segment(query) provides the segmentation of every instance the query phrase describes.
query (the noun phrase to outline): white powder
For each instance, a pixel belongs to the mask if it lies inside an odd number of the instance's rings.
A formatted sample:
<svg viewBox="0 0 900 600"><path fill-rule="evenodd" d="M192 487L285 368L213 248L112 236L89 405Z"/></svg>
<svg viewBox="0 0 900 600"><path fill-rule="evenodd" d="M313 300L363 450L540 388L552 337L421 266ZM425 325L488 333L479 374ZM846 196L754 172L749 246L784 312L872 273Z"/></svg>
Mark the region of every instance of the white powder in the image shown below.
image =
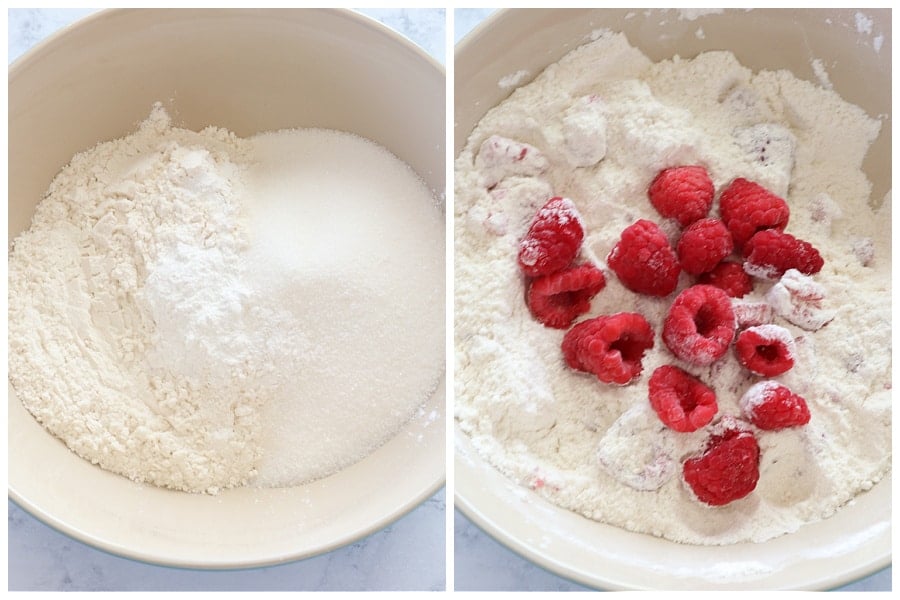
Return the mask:
<svg viewBox="0 0 900 600"><path fill-rule="evenodd" d="M104 143L76 156L54 180L44 200L37 207L31 228L15 239L9 263L9 377L22 403L46 428L84 458L137 481L192 491L209 491L244 484L253 473L260 449L250 442L256 433L253 357L242 352L243 340L233 338L232 318L240 312L247 292L227 284L238 273L238 255L247 244L233 197L240 186L240 165L248 149L243 142L215 127L196 133L171 128L167 115L158 105L136 133L124 139ZM218 360L223 354L233 360L223 364ZM208 337L223 327L223 334Z"/></svg>
<svg viewBox="0 0 900 600"><path fill-rule="evenodd" d="M31 228L15 239L10 258L10 379L22 403L43 425L82 457L134 480L182 490L212 492L240 485L289 486L329 474L360 459L394 435L433 391L443 366L443 229L440 214L424 184L406 165L376 145L339 132L280 132L244 141L216 127L197 133L173 128L159 105L135 134L79 153L57 177L36 211Z"/></svg>
<svg viewBox="0 0 900 600"><path fill-rule="evenodd" d="M827 516L884 477L890 467L890 200L869 200L870 186L859 166L880 125L833 93L784 72L750 72L725 51L653 64L620 35L602 31L592 42L567 55L482 118L456 162L455 370L456 418L482 456L508 476L558 505L597 520L686 543L719 544L766 540ZM807 427L756 434L761 448L760 481L753 494L723 507L711 508L693 499L680 480L681 462L704 447L707 430L677 435L663 428L647 405L647 378L662 364L680 365L716 390L720 414L740 416L739 398L758 379L741 367L732 351L710 367L700 368L675 360L659 336L671 299L692 281L683 273L676 292L662 300L627 291L603 262L624 228L640 217L658 222L674 238L679 229L653 211L645 192L659 169L680 164L704 164L718 191L734 177L753 179L785 196L792 211L787 231L814 244L822 253L826 266L814 278L827 297L801 301L795 290L811 287L788 279L782 311L808 326L800 328L766 305L766 291L779 283L758 280L753 294L736 303L746 324L770 317L791 332L795 343L795 367L776 379L807 399L812 416ZM516 260L518 245L534 214L550 196L571 197L583 218L586 235L581 257L603 267L608 281L584 318L624 311L642 312L656 330L656 345L643 359L643 376L627 387L608 386L565 367L560 347L565 331L545 328L532 318L524 301L524 284ZM558 126L562 115L586 97L601 99L606 122L605 157L595 165L575 167ZM475 162L482 143L491 135L534 147L550 165L543 172L510 173L487 189ZM854 251L860 239L868 240L871 252ZM834 318L825 326L815 317L828 313Z"/></svg>

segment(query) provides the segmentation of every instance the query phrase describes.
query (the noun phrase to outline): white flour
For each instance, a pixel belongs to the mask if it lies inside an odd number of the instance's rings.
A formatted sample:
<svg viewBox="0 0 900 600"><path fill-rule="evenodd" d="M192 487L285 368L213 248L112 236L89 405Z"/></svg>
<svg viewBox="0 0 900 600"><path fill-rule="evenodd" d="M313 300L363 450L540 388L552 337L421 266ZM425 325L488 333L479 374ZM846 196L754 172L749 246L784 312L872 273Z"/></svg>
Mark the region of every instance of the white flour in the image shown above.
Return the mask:
<svg viewBox="0 0 900 600"><path fill-rule="evenodd" d="M316 196L298 193L296 155L282 157L267 139L302 135L294 131L244 140L216 127L196 133L171 127L168 116L158 105L136 133L80 154L59 174L37 209L30 229L15 239L9 262L9 317L10 379L24 405L46 428L84 458L138 481L181 490L210 492L241 485L292 485L331 473L358 460L395 434L432 391L443 365L443 227L426 186L407 168L385 166L396 158L379 149L380 163L360 154L331 152L326 160L343 161L343 178L363 182L377 168L386 188L405 198L358 195L342 202L317 169L304 173L322 188ZM367 197L379 201L381 211L417 233L393 236L378 228L380 249L353 242L366 228L324 228L307 222L330 213L334 222L362 223L356 212ZM284 243L293 236L317 240L319 251ZM376 359L371 352L361 359L357 347L390 347ZM350 136L323 132L320 143ZM399 379L404 383L388 395L384 388ZM394 258L396 269L380 266Z"/></svg>
<svg viewBox="0 0 900 600"><path fill-rule="evenodd" d="M455 373L456 419L481 454L506 475L557 504L597 520L686 543L717 544L766 540L827 516L882 478L890 470L890 198L869 200L870 186L859 166L880 125L832 93L783 72L752 73L724 51L653 64L620 35L599 31L595 41L569 54L482 118L456 162ZM826 263L815 279L827 293L822 311L833 311L833 320L819 331L806 331L780 316L774 321L793 332L797 354L794 368L777 379L807 399L813 417L806 428L756 433L761 448L760 481L752 495L715 509L694 501L679 480L682 460L702 449L707 431L679 434L663 428L647 401L647 378L658 365L678 364L716 389L720 415L740 415L740 396L757 380L739 365L733 351L707 369L679 363L665 348L659 334L671 299L691 281L684 273L675 294L661 300L628 292L603 262L622 230L640 217L655 221L673 236L679 227L662 219L647 200L646 189L659 170L672 165L706 164L717 190L737 176L753 179L786 197L792 212L787 231L817 246ZM594 300L588 317L624 311L641 312L655 328L657 344L643 359L643 376L629 387L608 386L566 367L559 347L566 331L544 328L531 317L523 299L523 281L516 263L517 246L537 209L555 194L573 199L584 220L586 238L581 255L604 268L608 285ZM495 134L535 147L550 168L506 176L494 189L486 189L475 162L483 141ZM577 167L566 144L565 117L586 100L604 107L606 156L595 165ZM798 324L817 319L784 301L782 310ZM773 283L759 282L745 302L762 302ZM768 142L766 163L759 162L759 144Z"/></svg>

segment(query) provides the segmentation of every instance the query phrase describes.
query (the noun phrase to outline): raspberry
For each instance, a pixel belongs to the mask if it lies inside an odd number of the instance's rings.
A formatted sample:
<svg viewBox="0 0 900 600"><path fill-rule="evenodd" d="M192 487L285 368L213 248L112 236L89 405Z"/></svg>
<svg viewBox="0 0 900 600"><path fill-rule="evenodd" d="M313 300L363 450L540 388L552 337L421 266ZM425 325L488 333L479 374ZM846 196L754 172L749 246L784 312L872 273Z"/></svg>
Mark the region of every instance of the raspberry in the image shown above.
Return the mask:
<svg viewBox="0 0 900 600"><path fill-rule="evenodd" d="M750 301L737 301L732 301L732 308L735 315L737 328L746 328L771 322L775 316L775 312L771 304L766 302Z"/></svg>
<svg viewBox="0 0 900 600"><path fill-rule="evenodd" d="M824 265L824 261L817 250L810 244L787 233L775 230L764 230L753 235L743 249L745 259L744 268L750 275L772 280L778 280L788 269L794 269L806 275L811 275L819 272Z"/></svg>
<svg viewBox="0 0 900 600"><path fill-rule="evenodd" d="M773 377L784 373L791 369L794 363L795 346L793 337L789 331L783 327L773 324L765 324L751 327L741 332L737 337L735 344L735 348L739 362L750 371L756 374L769 377Z"/></svg>
<svg viewBox="0 0 900 600"><path fill-rule="evenodd" d="M637 313L618 313L613 315L601 316L580 322L567 332L562 343L562 349L567 365L573 369L594 374L603 382L624 385L636 378L642 371L641 361L646 350L654 346L654 337L652 329L644 317Z"/></svg>
<svg viewBox="0 0 900 600"><path fill-rule="evenodd" d="M705 168L701 166L680 166L663 170L658 174L649 187L648 194L651 203L663 217L676 219L683 227L706 216L712 204L714 193L714 186Z"/></svg>
<svg viewBox="0 0 900 600"><path fill-rule="evenodd" d="M715 392L696 378L678 367L666 365L657 368L650 377L648 386L650 403L662 422L672 429L679 432L693 432L710 422L718 410Z"/></svg>
<svg viewBox="0 0 900 600"><path fill-rule="evenodd" d="M759 478L759 446L752 432L739 426L735 419L725 419L720 423L724 429L710 436L705 449L699 456L688 458L683 464L683 478L698 500L713 506L722 506L746 496L754 490Z"/></svg>
<svg viewBox="0 0 900 600"><path fill-rule="evenodd" d="M811 331L817 330L824 326L834 318L836 312L824 308L823 304L826 299L826 289L810 277L804 275L795 270L788 270L777 283L773 285L766 294L766 300L773 308L774 312L793 324L804 329Z"/></svg>
<svg viewBox="0 0 900 600"><path fill-rule="evenodd" d="M708 285L696 285L686 289L677 296L671 306L664 322L662 337L665 344L675 356L692 364L702 366L709 365L724 355L734 336L736 323L729 296L721 289Z"/></svg>
<svg viewBox="0 0 900 600"><path fill-rule="evenodd" d="M740 263L730 262L721 262L710 271L702 274L698 279L698 283L712 285L724 290L730 297L737 298L741 298L745 295L753 291L753 282L750 276L744 271L743 267Z"/></svg>
<svg viewBox="0 0 900 600"><path fill-rule="evenodd" d="M738 177L720 194L720 215L732 235L735 248L740 250L749 239L758 231L768 229L783 229L787 224L790 213L788 206L785 201L758 184Z"/></svg>
<svg viewBox="0 0 900 600"><path fill-rule="evenodd" d="M602 272L591 264L584 264L532 280L527 289L527 304L533 316L547 327L562 329L569 327L575 318L589 311L591 299L605 287L605 278Z"/></svg>
<svg viewBox="0 0 900 600"><path fill-rule="evenodd" d="M674 251L660 227L651 221L641 219L623 230L620 239L608 255L607 260L608 265L616 274L625 287L635 292L660 297L670 294L676 287L681 269Z"/></svg>
<svg viewBox="0 0 900 600"><path fill-rule="evenodd" d="M731 234L722 221L712 218L703 218L689 225L682 234L677 246L677 252L681 266L686 273L696 275L710 271L734 250Z"/></svg>
<svg viewBox="0 0 900 600"><path fill-rule="evenodd" d="M518 258L518 263L525 274L530 277L537 277L550 274L562 270L571 264L579 250L583 240L584 234L580 216L573 202L569 198L555 197L549 200L537 213L527 233L520 243Z"/></svg>
<svg viewBox="0 0 900 600"><path fill-rule="evenodd" d="M740 400L739 405L744 415L757 427L764 430L775 430L804 425L810 421L810 414L806 401L800 396L794 393L788 388L774 381L769 380L759 382L748 389Z"/></svg>
<svg viewBox="0 0 900 600"><path fill-rule="evenodd" d="M485 188L492 189L505 178L515 176L536 176L544 172L549 166L549 161L540 150L532 145L497 135L493 135L484 140L475 159L475 166L481 174L481 181Z"/></svg>

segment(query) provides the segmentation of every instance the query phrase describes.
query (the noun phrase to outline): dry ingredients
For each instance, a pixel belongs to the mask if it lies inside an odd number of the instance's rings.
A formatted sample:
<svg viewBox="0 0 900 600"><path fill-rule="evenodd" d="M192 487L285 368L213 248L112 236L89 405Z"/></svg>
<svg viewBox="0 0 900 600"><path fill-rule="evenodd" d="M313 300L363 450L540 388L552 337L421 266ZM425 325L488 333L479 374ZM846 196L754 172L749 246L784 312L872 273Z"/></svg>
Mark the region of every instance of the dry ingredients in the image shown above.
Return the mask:
<svg viewBox="0 0 900 600"><path fill-rule="evenodd" d="M26 409L81 457L132 479L178 490L211 492L240 485L288 486L325 476L359 460L397 433L433 391L443 368L443 219L430 191L408 167L384 149L357 136L328 130L284 130L245 140L214 126L197 133L174 127L159 104L134 134L79 153L57 176L37 209L30 229L14 239L9 261L9 378Z"/></svg>
<svg viewBox="0 0 900 600"><path fill-rule="evenodd" d="M456 162L455 371L456 419L481 455L504 474L558 505L605 523L686 543L719 544L767 540L828 516L883 478L890 468L891 429L890 198L873 198L860 165L881 124L833 93L782 71L752 73L727 52L708 52L688 61L677 58L654 64L619 34L598 30L593 41L570 53L491 111L478 124ZM660 215L648 201L648 187L660 170L677 165L705 165L718 192L737 176L757 182L786 199L791 209L788 231L819 248L825 263L811 284L789 272L780 282L756 280L753 292L736 302L749 320L754 310L791 332L795 343L794 368L773 378L807 399L812 419L803 427L755 432L760 448L759 482L748 496L717 508L698 501L681 479L682 461L701 452L711 432L730 417L743 418L739 400L760 378L741 366L733 348L711 366L699 367L674 358L661 337L662 324L673 299L694 280L682 271L673 294L660 298L627 290L605 262L624 229L642 218L659 223L674 247L681 227ZM561 346L567 330L543 326L530 313L525 300L525 280L517 260L520 244L540 208L556 195L572 200L585 228L578 260L600 267L607 282L580 320L631 311L642 314L654 329L655 345L642 357L643 374L626 386L606 384L566 366ZM716 391L719 411L712 425L689 433L675 432L662 423L648 402L648 379L658 366L679 365ZM825 294L818 308L793 304L803 286Z"/></svg>

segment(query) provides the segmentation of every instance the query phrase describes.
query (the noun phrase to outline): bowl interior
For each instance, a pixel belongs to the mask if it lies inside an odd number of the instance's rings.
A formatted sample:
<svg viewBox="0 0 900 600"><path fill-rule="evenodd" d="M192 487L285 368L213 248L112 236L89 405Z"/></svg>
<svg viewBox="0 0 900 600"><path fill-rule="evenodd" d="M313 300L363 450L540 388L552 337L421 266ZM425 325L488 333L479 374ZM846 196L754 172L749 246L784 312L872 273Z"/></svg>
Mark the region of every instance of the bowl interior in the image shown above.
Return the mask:
<svg viewBox="0 0 900 600"><path fill-rule="evenodd" d="M214 124L244 135L283 128L320 127L349 131L378 142L411 166L442 199L445 186L445 78L441 67L411 43L376 22L344 10L309 10L296 11L204 10L100 12L48 40L14 63L9 75L9 240L28 226L35 207L57 172L77 152L129 133L148 115L152 102L163 101L177 125L195 129ZM155 563L200 568L250 567L298 559L332 549L382 528L434 493L443 484L445 467L444 381L423 409L398 435L364 460L328 478L288 489L232 489L215 496L185 494L141 485L102 470L77 457L32 419L9 386L9 497L42 520L76 538L114 553Z"/></svg>
<svg viewBox="0 0 900 600"><path fill-rule="evenodd" d="M868 32L854 10L730 10L684 15L675 10L580 9L554 10L501 10L469 34L457 47L455 62L455 153L459 153L479 119L513 91L497 83L510 74L527 71L523 85L577 46L589 41L592 32L601 28L625 32L631 42L652 59L689 58L705 50L731 49L743 64L753 69L788 69L798 76L819 84L812 64L816 58L826 65L830 82L843 98L884 119L880 134L867 156L863 167L873 185L872 198L881 199L891 188L891 22L889 10L862 10L871 21ZM889 565L891 559L890 476L827 520L801 528L798 532L761 544L740 544L722 548L681 545L594 522L552 505L534 493L510 482L479 456L464 433L456 429L455 503L467 516L506 545L549 570L587 585L605 588L825 588L840 585Z"/></svg>

